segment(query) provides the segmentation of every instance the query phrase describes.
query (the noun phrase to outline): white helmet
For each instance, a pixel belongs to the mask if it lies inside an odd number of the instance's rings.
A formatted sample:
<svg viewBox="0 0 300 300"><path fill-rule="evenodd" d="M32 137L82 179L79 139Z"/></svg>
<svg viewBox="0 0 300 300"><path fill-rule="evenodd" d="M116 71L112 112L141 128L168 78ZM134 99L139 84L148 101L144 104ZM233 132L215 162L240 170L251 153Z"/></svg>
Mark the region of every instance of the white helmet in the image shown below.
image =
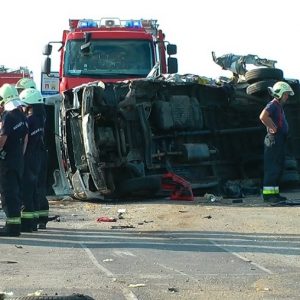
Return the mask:
<svg viewBox="0 0 300 300"><path fill-rule="evenodd" d="M20 99L19 96L17 89L13 85L6 83L2 85L0 89L0 97L3 99L0 101L6 103L13 100L18 100Z"/></svg>
<svg viewBox="0 0 300 300"><path fill-rule="evenodd" d="M20 93L20 97L21 101L29 105L38 104L43 104L43 98L41 94L37 89L31 88L27 88Z"/></svg>
<svg viewBox="0 0 300 300"><path fill-rule="evenodd" d="M276 82L272 88L270 87L268 88L271 95L275 97L276 98L280 99L284 93L288 92L291 97L292 95L293 97L294 93L292 89L288 83L281 81L277 82Z"/></svg>
<svg viewBox="0 0 300 300"><path fill-rule="evenodd" d="M18 90L20 90L18 89L23 90L27 88L32 88L36 89L36 83L32 80L34 79L23 77L25 78L21 78L16 84L15 86Z"/></svg>

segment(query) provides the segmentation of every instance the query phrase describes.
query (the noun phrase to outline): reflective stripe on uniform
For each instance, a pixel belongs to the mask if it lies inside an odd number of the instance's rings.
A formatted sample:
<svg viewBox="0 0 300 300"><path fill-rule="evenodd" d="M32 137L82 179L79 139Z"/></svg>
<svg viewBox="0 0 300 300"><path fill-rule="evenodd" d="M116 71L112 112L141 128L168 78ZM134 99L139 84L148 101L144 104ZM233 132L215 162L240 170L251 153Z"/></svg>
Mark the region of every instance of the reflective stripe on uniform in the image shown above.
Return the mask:
<svg viewBox="0 0 300 300"><path fill-rule="evenodd" d="M33 219L34 217L34 213L32 212L26 212L22 211L21 214L21 218L26 219Z"/></svg>
<svg viewBox="0 0 300 300"><path fill-rule="evenodd" d="M48 217L49 213L49 211L47 210L42 210L44 211L39 211L38 213L40 217Z"/></svg>
<svg viewBox="0 0 300 300"><path fill-rule="evenodd" d="M40 212L36 211L32 214L34 214L34 218L39 218L39 213Z"/></svg>
<svg viewBox="0 0 300 300"><path fill-rule="evenodd" d="M19 217L15 217L13 218L7 218L6 221L7 224L21 224L21 218Z"/></svg>
<svg viewBox="0 0 300 300"><path fill-rule="evenodd" d="M279 187L277 186L266 186L268 187L263 187L263 195L270 195L279 194Z"/></svg>

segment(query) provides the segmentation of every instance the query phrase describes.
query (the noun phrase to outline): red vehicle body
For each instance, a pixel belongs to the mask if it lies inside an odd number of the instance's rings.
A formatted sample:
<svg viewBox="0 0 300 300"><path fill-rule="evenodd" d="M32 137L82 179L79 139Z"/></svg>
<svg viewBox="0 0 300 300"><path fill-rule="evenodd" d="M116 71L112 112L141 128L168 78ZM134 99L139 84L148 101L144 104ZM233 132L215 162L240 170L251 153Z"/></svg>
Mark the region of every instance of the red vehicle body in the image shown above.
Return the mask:
<svg viewBox="0 0 300 300"><path fill-rule="evenodd" d="M16 84L20 79L25 77L29 78L31 77L31 73L27 68L21 67L19 69L15 70L11 70L2 66L0 68L0 86L1 86L6 83L12 84Z"/></svg>
<svg viewBox="0 0 300 300"><path fill-rule="evenodd" d="M145 78L156 64L159 73L177 73L177 59L169 55L176 54L176 46L167 43L163 31L158 29L158 25L156 20L122 20L115 18L104 18L99 20L84 19L82 20L75 19L69 20L70 29L63 31L62 41L58 42L51 42L46 45L43 54L47 56L44 62L43 72L49 74L51 70L51 60L49 56L52 50L52 43L61 43L59 72L60 78L60 92L66 91L82 84L100 80L104 82L115 82L130 79L134 79ZM167 59L166 51L169 56Z"/></svg>

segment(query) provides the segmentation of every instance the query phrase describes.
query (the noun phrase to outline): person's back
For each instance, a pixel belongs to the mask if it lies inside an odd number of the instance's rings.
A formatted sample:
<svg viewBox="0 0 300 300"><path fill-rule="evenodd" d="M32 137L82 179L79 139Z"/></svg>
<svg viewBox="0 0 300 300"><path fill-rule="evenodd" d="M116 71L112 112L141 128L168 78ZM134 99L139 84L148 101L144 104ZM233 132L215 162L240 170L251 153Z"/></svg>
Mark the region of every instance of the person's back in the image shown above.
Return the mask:
<svg viewBox="0 0 300 300"><path fill-rule="evenodd" d="M26 118L21 109L21 103L19 99L18 93L15 87L5 83L0 90L0 95L4 104L4 111L2 114L2 124L0 132L0 187L2 206L6 215L6 223L5 228L0 231L0 235L5 236L20 236L21 218L21 200L20 196L21 190L21 184L24 162L23 154L25 150L27 142L27 134L28 130Z"/></svg>
<svg viewBox="0 0 300 300"><path fill-rule="evenodd" d="M13 168L20 168L19 163L23 163L23 148L24 138L27 132L26 119L24 115L18 108L11 111L3 111L2 122L1 135L6 135L7 137L6 142L2 150L5 154L5 158L6 164L10 164Z"/></svg>
<svg viewBox="0 0 300 300"><path fill-rule="evenodd" d="M289 95L294 95L294 93L290 86L285 82L278 82L271 88L269 90L274 99L268 103L261 113L260 118L261 122L266 126L267 132L264 142L264 169L263 192L263 200L266 202L277 202L286 200L287 199L279 194L279 183L283 171L285 158L285 152L288 130L288 125L282 105L287 101Z"/></svg>

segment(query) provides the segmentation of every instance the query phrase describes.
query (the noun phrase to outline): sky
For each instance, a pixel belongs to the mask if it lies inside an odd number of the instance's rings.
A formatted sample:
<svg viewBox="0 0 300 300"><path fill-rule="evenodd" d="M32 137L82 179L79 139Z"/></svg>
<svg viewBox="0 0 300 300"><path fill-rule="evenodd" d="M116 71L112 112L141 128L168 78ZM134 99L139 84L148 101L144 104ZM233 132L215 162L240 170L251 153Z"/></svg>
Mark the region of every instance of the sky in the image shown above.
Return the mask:
<svg viewBox="0 0 300 300"><path fill-rule="evenodd" d="M276 67L282 69L286 78L300 79L300 45L299 41L300 19L296 0L275 1L261 0L216 0L212 1L194 0L179 1L161 0L116 0L112 1L94 0L83 1L75 0L57 0L45 1L29 0L25 1L17 0L9 0L3 6L0 20L1 32L0 64L6 67L16 69L22 66L26 66L33 71L34 78L39 85L42 58L42 47L50 41L61 41L63 29L68 29L68 20L74 18L91 18L98 19L108 17L117 17L121 19L157 19L160 26L166 36L166 40L177 45L179 74L193 74L213 78L231 75L213 62L211 52L215 51L217 56L232 53L238 55L256 54L261 58L273 59L277 61ZM53 51L52 71L58 71L58 64L59 52Z"/></svg>

